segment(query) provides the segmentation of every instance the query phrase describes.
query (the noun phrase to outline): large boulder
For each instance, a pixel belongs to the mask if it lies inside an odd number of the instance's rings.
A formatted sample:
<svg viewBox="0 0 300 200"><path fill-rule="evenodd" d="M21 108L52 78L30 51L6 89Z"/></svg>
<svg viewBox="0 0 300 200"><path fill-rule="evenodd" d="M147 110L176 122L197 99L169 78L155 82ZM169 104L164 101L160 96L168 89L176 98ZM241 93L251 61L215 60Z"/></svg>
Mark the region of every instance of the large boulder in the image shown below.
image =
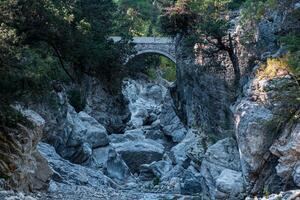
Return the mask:
<svg viewBox="0 0 300 200"><path fill-rule="evenodd" d="M202 138L197 131L190 129L185 138L179 143L173 147L170 151L170 157L174 164L177 164L182 165L190 161L191 159L191 154L196 154L198 158L197 158L200 162L201 157L203 157L205 150L202 144L201 145Z"/></svg>
<svg viewBox="0 0 300 200"><path fill-rule="evenodd" d="M68 146L76 146L80 145L84 143L88 143L92 148L95 148L107 145L109 142L107 133L105 128L100 124L93 118L86 113L84 112L76 113L76 111L71 107L70 106L67 115L67 125L66 123L67 128L71 131L70 135L68 139Z"/></svg>
<svg viewBox="0 0 300 200"><path fill-rule="evenodd" d="M217 187L216 195L216 199L225 199L223 200L232 199L243 199L245 190L245 186L244 182L243 175L242 173L234 170L228 169L224 169L219 176L216 181L216 189Z"/></svg>
<svg viewBox="0 0 300 200"><path fill-rule="evenodd" d="M75 163L82 163L87 161L91 157L92 153L92 149L108 145L109 141L106 129L93 118L84 112L77 113L72 106L68 105L68 107L64 124L64 135L60 143L66 143L60 145L57 149L60 155L69 160Z"/></svg>
<svg viewBox="0 0 300 200"><path fill-rule="evenodd" d="M141 165L144 164L148 164L153 162L154 161L158 161L162 159L164 152L164 148L161 144L149 139L144 139L146 140L127 141L118 143L114 143L113 145L118 153L120 154L122 158L130 169L132 173L138 172Z"/></svg>
<svg viewBox="0 0 300 200"><path fill-rule="evenodd" d="M56 182L62 184L70 185L85 186L96 188L102 186L106 186L117 187L114 181L107 177L98 170L96 170L72 163L64 159L57 154L55 150L51 145L45 143L41 143L37 146L40 153L47 159L54 172L52 179Z"/></svg>
<svg viewBox="0 0 300 200"><path fill-rule="evenodd" d="M236 108L235 112L236 124L236 133L240 151L241 155L241 160L243 172L247 177L255 172L260 169L265 162L263 156L268 150L273 141L269 138L272 138L273 130L274 126L273 121L274 116L270 110L254 102L248 101L246 100L241 102Z"/></svg>
<svg viewBox="0 0 300 200"><path fill-rule="evenodd" d="M121 157L110 144L109 146L101 147L94 149L91 157L88 162L84 163L85 165L94 169L101 170L103 171L105 175L118 182L123 182L127 180L131 175L128 167Z"/></svg>
<svg viewBox="0 0 300 200"><path fill-rule="evenodd" d="M216 182L219 177L223 171L228 169L233 170L237 172L241 172L240 158L236 142L233 138L228 138L221 140L209 147L202 162L200 173L202 180L201 182L203 193L208 196L212 199L216 199L216 191L217 187ZM227 193L230 194L235 190L235 185L232 185L232 188L227 188Z"/></svg>
<svg viewBox="0 0 300 200"><path fill-rule="evenodd" d="M201 184L202 178L201 180L201 175L197 169L194 168L196 167L190 166L185 171L183 177L181 187L181 192L184 194L192 194L201 193L202 191Z"/></svg>

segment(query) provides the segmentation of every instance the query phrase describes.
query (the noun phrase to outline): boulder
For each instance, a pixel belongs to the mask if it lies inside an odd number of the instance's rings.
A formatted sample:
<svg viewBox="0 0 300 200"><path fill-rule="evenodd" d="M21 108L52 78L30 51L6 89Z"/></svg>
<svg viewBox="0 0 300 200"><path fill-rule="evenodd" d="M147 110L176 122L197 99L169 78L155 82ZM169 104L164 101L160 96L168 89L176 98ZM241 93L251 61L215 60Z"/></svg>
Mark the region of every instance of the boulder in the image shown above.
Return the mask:
<svg viewBox="0 0 300 200"><path fill-rule="evenodd" d="M114 143L113 145L118 153L120 154L122 158L130 169L132 173L138 172L141 165L144 164L148 164L154 161L158 161L162 159L164 151L164 147L160 144L152 140L146 139L145 140L129 141L122 142L118 143Z"/></svg>
<svg viewBox="0 0 300 200"><path fill-rule="evenodd" d="M219 141L213 145L209 147L202 162L200 173L202 180L201 182L203 193L208 196L212 199L215 199L216 195L216 182L223 170L228 169L240 172L241 170L240 160L239 153L236 142L233 138L226 138Z"/></svg>
<svg viewBox="0 0 300 200"><path fill-rule="evenodd" d="M149 164L145 164L141 165L140 170L140 175L139 177L143 180L150 180L154 178L154 177L158 177L160 178L171 170L172 168L173 167L171 162L163 160L159 161L156 161Z"/></svg>
<svg viewBox="0 0 300 200"><path fill-rule="evenodd" d="M181 192L184 194L193 194L200 193L202 192L201 183L201 175L193 166L189 166L185 172L184 173L181 186Z"/></svg>
<svg viewBox="0 0 300 200"><path fill-rule="evenodd" d="M203 145L200 144L202 139L201 138L196 131L190 129L185 138L178 144L173 147L170 152L170 157L172 160L174 164L178 164L182 165L187 162L189 162L190 159L188 155L193 151L198 151L193 153L199 154L198 155L199 159L203 156L205 151Z"/></svg>
<svg viewBox="0 0 300 200"><path fill-rule="evenodd" d="M110 150L109 148L107 160L104 166L104 172L106 175L114 180L123 182L128 180L132 176L127 165L126 164L121 158L115 150L111 148Z"/></svg>
<svg viewBox="0 0 300 200"><path fill-rule="evenodd" d="M54 172L52 179L56 182L68 185L86 186L96 188L102 186L106 186L117 187L116 183L107 177L98 170L94 170L83 166L71 163L61 157L56 153L54 148L50 145L45 143L39 143L38 148L39 152L47 159Z"/></svg>
<svg viewBox="0 0 300 200"><path fill-rule="evenodd" d="M67 145L70 146L76 146L80 145L84 143L88 143L92 148L96 148L98 147L107 145L109 141L106 129L93 118L86 113L81 111L78 115L76 112L72 107L69 107L67 115L67 126L71 132L68 141Z"/></svg>
<svg viewBox="0 0 300 200"><path fill-rule="evenodd" d="M129 171L129 169L126 164L121 158L120 156L111 145L109 145L105 147L101 147L94 149L91 158L89 161L83 164L94 169L101 170L103 171L105 175L118 182L123 182L127 180L131 175Z"/></svg>
<svg viewBox="0 0 300 200"><path fill-rule="evenodd" d="M243 100L239 104L236 108L235 113L236 129L236 133L238 145L240 150L242 167L243 172L245 176L249 176L259 170L264 163L264 155L268 150L272 143L272 136L274 127L278 125L273 123L274 116L270 110L254 102Z"/></svg>
<svg viewBox="0 0 300 200"><path fill-rule="evenodd" d="M230 199L242 199L244 195L245 189L243 177L242 173L234 170L228 169L224 169L219 176L216 181L216 189L217 187L216 195L216 199L225 199L223 200Z"/></svg>
<svg viewBox="0 0 300 200"><path fill-rule="evenodd" d="M95 119L84 112L80 112L78 115L79 117L82 121L87 130L85 142L89 143L92 147L93 148L95 148L107 145L108 143L108 139L107 132L105 128L105 127L98 123Z"/></svg>

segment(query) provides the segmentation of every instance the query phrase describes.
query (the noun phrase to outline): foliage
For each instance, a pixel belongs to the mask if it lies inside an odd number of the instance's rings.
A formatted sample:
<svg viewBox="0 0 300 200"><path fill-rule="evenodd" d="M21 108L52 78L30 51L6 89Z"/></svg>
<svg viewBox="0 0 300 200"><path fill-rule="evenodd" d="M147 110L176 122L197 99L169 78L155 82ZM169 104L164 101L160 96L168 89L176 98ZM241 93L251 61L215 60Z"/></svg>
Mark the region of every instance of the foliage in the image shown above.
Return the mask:
<svg viewBox="0 0 300 200"><path fill-rule="evenodd" d="M119 69L131 48L127 42L128 38L116 44L108 39L114 28L114 18L117 14L116 5L110 0L104 0L100 1L96 0L43 0L39 1L31 0L2 0L0 3L0 99L13 100L24 95L33 97L35 95L40 96L52 89L52 82L64 82L68 83L70 80L74 82L80 81L83 73L96 76L110 77L113 73Z"/></svg>
<svg viewBox="0 0 300 200"><path fill-rule="evenodd" d="M172 82L176 80L176 67L175 63L174 63L170 60L169 59L162 56L160 56L160 64L159 66L162 72L162 77L168 81Z"/></svg>
<svg viewBox="0 0 300 200"><path fill-rule="evenodd" d="M263 65L261 69L261 70L258 71L258 77L261 79L266 78L271 79L276 77L281 73L289 74L289 70L288 59L286 55L285 57L279 58L269 58L267 61L266 65Z"/></svg>
<svg viewBox="0 0 300 200"><path fill-rule="evenodd" d="M176 4L164 9L166 10L164 12L160 17L159 20L161 28L161 31L166 34L174 36L179 33L187 33L194 25L196 21L196 15L193 11L189 6L188 1L177 1Z"/></svg>
<svg viewBox="0 0 300 200"><path fill-rule="evenodd" d="M246 0L244 4L243 5L242 14L241 12L242 17L241 20L242 24L243 24L254 21L255 22L257 22L263 19L268 9L275 9L279 2L277 1L279 0Z"/></svg>
<svg viewBox="0 0 300 200"><path fill-rule="evenodd" d="M0 22L15 29L17 34L23 37L23 45L37 46L39 48L47 46L48 49L52 50L54 54L60 62L61 66L72 79L75 79L69 69L86 72L100 72L99 68L109 68L114 67L122 63L122 58L123 48L117 47L111 42L107 41L107 37L112 31L111 25L113 20L113 14L116 8L111 0L104 0L100 2L96 0L73 0L69 1L47 0L36 1L32 0L17 0L15 1L2 1L0 5Z"/></svg>
<svg viewBox="0 0 300 200"><path fill-rule="evenodd" d="M173 3L173 0L162 0L158 1L154 0L138 0L140 1L132 0L115 0L121 13L124 13L123 17L125 17L126 21L129 25L129 31L132 35L137 36L147 36L160 35L159 31L158 18L161 12L162 8Z"/></svg>
<svg viewBox="0 0 300 200"><path fill-rule="evenodd" d="M156 80L157 78L157 72L155 68L147 68L146 71L146 73L150 80Z"/></svg>
<svg viewBox="0 0 300 200"><path fill-rule="evenodd" d="M286 57L289 68L299 82L300 76L300 34L298 33L290 33L286 35L281 37L280 40L283 46L286 47L289 52Z"/></svg>
<svg viewBox="0 0 300 200"><path fill-rule="evenodd" d="M68 94L69 103L75 108L76 112L80 112L81 111L85 108L86 104L86 100L82 92L78 89L73 89L69 91Z"/></svg>
<svg viewBox="0 0 300 200"><path fill-rule="evenodd" d="M31 127L32 129L33 125L33 124L25 118L22 114L12 107L5 102L2 101L0 107L0 127L2 126L9 127L13 128L14 126L15 128L18 123L25 125L30 128Z"/></svg>

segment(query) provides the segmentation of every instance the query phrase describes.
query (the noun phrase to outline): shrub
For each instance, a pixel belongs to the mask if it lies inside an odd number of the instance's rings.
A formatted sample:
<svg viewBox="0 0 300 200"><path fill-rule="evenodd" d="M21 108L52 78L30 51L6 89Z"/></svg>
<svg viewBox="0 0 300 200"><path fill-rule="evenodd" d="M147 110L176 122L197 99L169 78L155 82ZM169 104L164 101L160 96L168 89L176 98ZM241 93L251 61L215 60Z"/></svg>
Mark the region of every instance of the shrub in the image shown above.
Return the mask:
<svg viewBox="0 0 300 200"><path fill-rule="evenodd" d="M86 100L84 96L80 90L78 89L73 89L69 91L68 94L69 103L75 108L76 112L80 112L81 111L85 108L86 104Z"/></svg>

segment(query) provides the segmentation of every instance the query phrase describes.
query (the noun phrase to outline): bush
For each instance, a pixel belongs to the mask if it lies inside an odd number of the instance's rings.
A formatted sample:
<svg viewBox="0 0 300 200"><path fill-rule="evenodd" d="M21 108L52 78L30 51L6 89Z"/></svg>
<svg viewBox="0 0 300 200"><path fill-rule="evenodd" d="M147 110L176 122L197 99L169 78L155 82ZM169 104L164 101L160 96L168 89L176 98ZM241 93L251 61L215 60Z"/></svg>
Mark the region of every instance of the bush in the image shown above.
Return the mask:
<svg viewBox="0 0 300 200"><path fill-rule="evenodd" d="M68 94L69 103L75 108L76 112L80 112L81 111L85 108L86 104L86 100L84 96L80 90L78 89L73 89L69 91Z"/></svg>

